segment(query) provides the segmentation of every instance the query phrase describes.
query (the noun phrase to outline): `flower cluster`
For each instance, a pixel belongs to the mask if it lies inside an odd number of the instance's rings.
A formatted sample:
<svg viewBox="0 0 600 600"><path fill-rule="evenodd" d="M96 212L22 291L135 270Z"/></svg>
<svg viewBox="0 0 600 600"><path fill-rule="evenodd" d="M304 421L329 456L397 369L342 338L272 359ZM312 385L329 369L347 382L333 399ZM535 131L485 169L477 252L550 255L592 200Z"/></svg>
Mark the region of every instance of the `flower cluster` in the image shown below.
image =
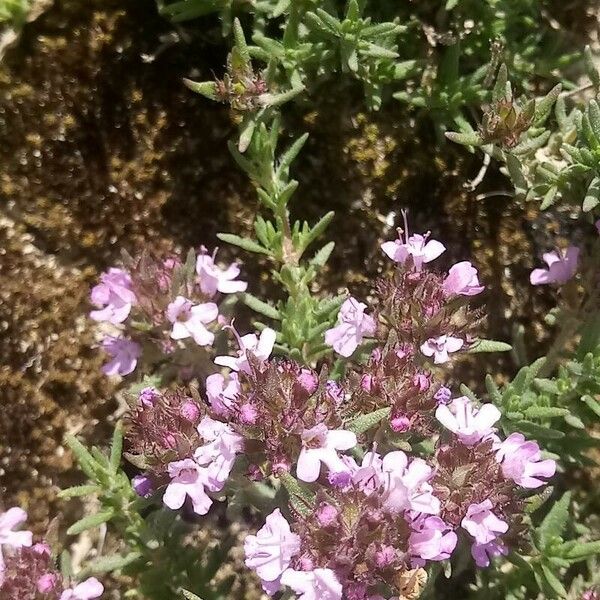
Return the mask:
<svg viewBox="0 0 600 600"><path fill-rule="evenodd" d="M437 408L436 416L440 423L453 434L449 442L439 445L436 455L437 470L432 482L436 494L440 499L442 507L441 517L453 527L460 527L472 537L471 553L478 566L488 566L491 558L508 552L507 542L512 541L517 546L522 535L523 497L521 488L534 489L546 484L546 479L554 475L556 464L552 459L542 460L539 446L534 441L526 441L523 435L516 433L501 441L494 426L501 416L497 408L490 404L476 408L467 397L461 397Z"/></svg>
<svg viewBox="0 0 600 600"><path fill-rule="evenodd" d="M291 525L278 510L268 516L265 526L254 535L248 536L245 544L246 564L258 574L267 593L272 594L283 586L289 586L304 599L321 598L339 600L343 597L358 599L375 598L375 591L382 583L401 593L403 576L425 563L421 555L428 556L430 560L441 560L448 557L456 544L456 535L443 529L437 552L432 553L433 542L425 544L423 538L434 527L433 516L440 511L439 501L432 494L433 489L428 482L432 475L432 468L422 459L409 460L403 452L395 451L382 456L374 452L367 453L360 465L347 456L344 460L345 471L330 471L328 484L319 490L312 509L302 514L294 510Z"/></svg>
<svg viewBox="0 0 600 600"><path fill-rule="evenodd" d="M16 528L25 522L27 515L22 509L14 507L0 515L0 597L4 600L93 600L100 597L105 589L96 578L90 578L78 584L67 582L56 568L50 547L44 542L33 543L33 534L27 531L15 531Z"/></svg>
<svg viewBox="0 0 600 600"><path fill-rule="evenodd" d="M451 438L438 446L430 461L408 457L403 451L391 451L383 456L373 451L366 453L360 464L348 456L337 457L332 467L326 463L328 478L321 478L310 509L291 505L291 520L286 519L279 509L268 516L265 525L254 535L248 536L245 543L246 565L257 573L266 592L272 595L285 585L307 600L313 598L371 600L382 597L377 592L383 586L402 597L404 582L429 562L447 560L453 553L460 537L470 541L472 557L480 568L489 565L491 558L508 552L509 544L518 547L524 536L524 501L520 488L531 489L544 485L556 468L553 460L542 460L539 446L514 433L502 442L498 437L494 425L501 416L495 407L487 404L478 409L465 398L457 398L449 403L439 405L435 415L452 433Z"/></svg>
<svg viewBox="0 0 600 600"><path fill-rule="evenodd" d="M365 337L377 336L383 341L390 341L411 347L436 364L446 363L452 354L462 349L467 349L475 340L475 330L481 320L481 313L468 308L468 299L482 292L484 288L479 282L477 270L469 261L456 262L445 276L426 269L425 265L442 255L446 248L438 241L430 239L430 233L409 235L405 217L405 235L400 230L398 239L382 244L382 251L398 265L393 277L380 280L376 286L377 308L375 318L365 313L367 306L351 297L342 305L338 318L339 324L326 332L325 342L341 355L347 358L354 353Z"/></svg>
<svg viewBox="0 0 600 600"><path fill-rule="evenodd" d="M100 282L91 291L91 301L97 308L89 313L92 319L105 324L106 332L100 345L111 358L103 368L105 374L125 376L133 372L141 358L155 365L169 355L171 365L183 367L200 362L195 354L187 359L181 355L184 350L192 351L211 346L215 338L215 332L226 319L219 315L217 302L219 295L245 291L247 284L239 279L240 270L236 263L222 269L216 262L216 251L211 256L203 247L199 254L190 253L185 263L177 256L159 258L144 254L136 259L125 257L125 268L111 268L101 275Z"/></svg>
<svg viewBox="0 0 600 600"><path fill-rule="evenodd" d="M384 252L399 264L393 276L377 285L375 308L371 316L366 305L350 297L341 306L337 324L325 333L325 340L339 355L356 358L334 382L326 364L318 371L290 360L271 357L277 334L267 327L259 334L240 335L232 325L226 325L238 347L231 354L216 356L203 381L205 396L192 386L164 391L146 387L134 398L126 420L127 458L143 472L134 479L135 490L142 496L157 494L172 511L185 507L200 516L208 512L214 500L246 478L244 485L278 479L286 487L294 479L304 492L300 495L288 488L289 504L273 510L257 533L245 541L246 565L257 573L268 595L289 587L302 600L381 600L407 596L425 583L427 565L452 558L460 540L469 545L474 562L484 568L495 557L526 544L525 498L527 491L544 486L557 468L553 460L543 458L539 446L516 431L502 440L496 427L502 413L492 404L477 406L466 397L452 398L452 391L434 379L430 363L443 364L452 353L472 344L481 314L468 308L468 300L482 291L476 269L467 261L457 263L443 276L425 267L443 253L445 247L428 236L409 235L384 245ZM195 322L204 313L191 310L188 321L170 317L187 306L177 297L155 314L172 322L171 339L203 340L211 331ZM227 279L186 280L206 301L219 292L239 291L235 268ZM399 449L425 440L430 443L428 453L409 455ZM374 347L366 361L354 354L366 337ZM132 284L137 304L151 307L149 297ZM355 427L357 421L383 414L366 427ZM214 260L204 253L195 266ZM125 309L115 301L110 315ZM188 290L186 299L196 297Z"/></svg>
<svg viewBox="0 0 600 600"><path fill-rule="evenodd" d="M147 388L142 391L128 415L126 439L128 444L127 458L145 472L134 479L134 486L139 495L147 496L160 487L166 486L163 495L164 504L174 510L181 508L189 497L194 513L202 515L207 513L214 501L208 493L221 492L233 467L236 456L242 449L242 438L225 423L210 417L206 405L200 401L195 390L191 387L189 397L184 390L168 391L163 394L152 388Z"/></svg>

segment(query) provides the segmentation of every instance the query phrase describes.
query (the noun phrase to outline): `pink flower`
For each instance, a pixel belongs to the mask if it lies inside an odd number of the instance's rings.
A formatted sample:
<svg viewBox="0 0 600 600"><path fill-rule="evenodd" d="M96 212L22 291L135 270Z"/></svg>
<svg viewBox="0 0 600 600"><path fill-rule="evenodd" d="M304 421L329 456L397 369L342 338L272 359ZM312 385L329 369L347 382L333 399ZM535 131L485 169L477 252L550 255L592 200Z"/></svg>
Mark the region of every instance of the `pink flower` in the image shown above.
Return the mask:
<svg viewBox="0 0 600 600"><path fill-rule="evenodd" d="M240 391L240 386L237 373L232 373L226 382L224 375L216 373L207 377L205 386L207 398L210 405L217 415L224 416L230 413L235 401L236 397Z"/></svg>
<svg viewBox="0 0 600 600"><path fill-rule="evenodd" d="M242 449L243 438L232 430L228 425L207 416L202 419L197 428L198 432L206 443L194 451L194 458L197 464L204 468L203 478L206 486L210 491L215 492L222 490L234 464L236 456Z"/></svg>
<svg viewBox="0 0 600 600"><path fill-rule="evenodd" d="M37 582L37 589L39 593L43 594L47 594L54 590L58 582L58 576L54 573L46 573L39 578Z"/></svg>
<svg viewBox="0 0 600 600"><path fill-rule="evenodd" d="M341 306L338 316L338 325L330 329L325 332L325 343L333 348L341 356L348 357L352 355L365 336L371 336L375 333L376 325L374 320L371 316L364 314L367 305L358 301L354 298L350 297Z"/></svg>
<svg viewBox="0 0 600 600"><path fill-rule="evenodd" d="M555 283L559 284L563 284L573 277L577 270L580 249L574 246L569 246L566 251L556 251L543 254L543 258L549 269L534 269L530 275L530 281L532 285L538 285Z"/></svg>
<svg viewBox="0 0 600 600"><path fill-rule="evenodd" d="M460 295L469 296L476 295L483 291L484 286L480 285L478 278L478 271L469 261L462 261L452 266L449 271L448 275L444 280L442 286L444 292L446 296Z"/></svg>
<svg viewBox="0 0 600 600"><path fill-rule="evenodd" d="M141 347L135 342L127 338L118 338L110 336L106 336L102 342L102 348L113 358L101 368L106 375L119 375L124 376L133 372L136 368L138 359L141 354Z"/></svg>
<svg viewBox="0 0 600 600"><path fill-rule="evenodd" d="M331 471L335 472L347 470L337 451L350 449L356 445L357 441L356 435L352 432L344 430L330 430L322 423L309 429L305 429L301 435L303 446L298 459L297 468L297 474L299 479L306 482L315 482L319 475L322 462Z"/></svg>
<svg viewBox="0 0 600 600"><path fill-rule="evenodd" d="M433 494L433 488L428 482L433 474L433 470L423 459L415 458L409 463L406 454L401 451L393 451L384 456L381 465L381 478L384 486L385 494L384 507L393 514L408 510L426 514L437 514L440 510L440 502Z"/></svg>
<svg viewBox="0 0 600 600"><path fill-rule="evenodd" d="M151 478L145 475L142 474L134 476L131 482L134 490L140 497L146 498L151 496L154 491L154 484Z"/></svg>
<svg viewBox="0 0 600 600"><path fill-rule="evenodd" d="M449 359L449 354L460 350L464 344L463 340L459 338L447 335L442 335L438 337L429 339L420 346L421 352L428 357L434 357L434 363L439 364L446 363Z"/></svg>
<svg viewBox="0 0 600 600"><path fill-rule="evenodd" d="M490 559L502 555L508 555L508 549L501 541L493 540L485 544L473 543L471 547L471 554L475 561L477 566L482 567L487 567L490 563Z"/></svg>
<svg viewBox="0 0 600 600"><path fill-rule="evenodd" d="M234 371L250 372L247 353L250 352L254 357L260 361L264 361L268 359L273 349L276 339L276 335L275 331L269 328L265 328L260 334L259 338L254 334L250 334L240 337L236 334L240 348L237 353L237 357L225 356L217 356L214 360L215 364L228 367Z"/></svg>
<svg viewBox="0 0 600 600"><path fill-rule="evenodd" d="M97 579L92 577L70 589L64 591L60 596L60 600L92 600L100 597L104 591L104 587Z"/></svg>
<svg viewBox="0 0 600 600"><path fill-rule="evenodd" d="M152 407L160 396L160 392L154 387L150 386L142 389L139 394L138 400L141 405L145 407Z"/></svg>
<svg viewBox="0 0 600 600"><path fill-rule="evenodd" d="M453 400L447 405L439 405L436 410L435 416L442 425L457 435L461 442L467 446L471 446L492 435L495 430L492 426L501 418L501 412L493 404L484 404L477 410L468 398L463 396Z"/></svg>
<svg viewBox="0 0 600 600"><path fill-rule="evenodd" d="M412 567L420 567L424 566L427 560L436 561L446 560L450 557L457 544L457 536L443 520L436 516L420 516L411 524L412 530L409 539L409 550L412 556Z"/></svg>
<svg viewBox="0 0 600 600"><path fill-rule="evenodd" d="M93 287L91 291L91 302L102 309L90 311L90 317L97 321L103 321L118 324L126 320L130 312L131 308L136 302L136 297L131 288L131 279L128 273L122 269L114 268L110 268L108 272L101 274L101 283Z"/></svg>
<svg viewBox="0 0 600 600"><path fill-rule="evenodd" d="M479 503L474 503L470 505L465 516L461 522L462 527L474 538L477 544L486 544L496 539L499 535L508 532L508 524L493 514L491 510L493 507L492 503L489 499Z"/></svg>
<svg viewBox="0 0 600 600"><path fill-rule="evenodd" d="M16 528L24 523L27 519L27 513L19 507L13 507L0 515L0 580L1 578L1 573L4 569L4 561L2 551L3 546L15 549L23 547L31 547L33 535L30 531L15 531Z"/></svg>
<svg viewBox="0 0 600 600"><path fill-rule="evenodd" d="M522 487L533 489L548 483L539 477L549 478L553 476L556 470L556 462L550 459L542 460L540 448L535 441L526 441L524 436L519 433L513 433L497 446L496 460L502 464L502 471L505 477L512 480Z"/></svg>
<svg viewBox="0 0 600 600"><path fill-rule="evenodd" d="M197 344L201 346L206 346L212 344L214 340L214 334L207 329L205 325L215 320L218 315L218 308L216 304L212 303L207 303L196 305L182 296L177 296L175 300L168 305L167 310L167 318L173 325L171 335L172 339L180 340L192 337Z"/></svg>
<svg viewBox="0 0 600 600"><path fill-rule="evenodd" d="M212 256L207 253L205 248L202 248L202 253L197 257L196 270L201 291L209 297L213 297L217 292L228 293L226 294L246 291L247 286L247 282L236 280L240 273L240 270L236 263L231 264L228 268L224 269L215 264L216 248Z"/></svg>
<svg viewBox="0 0 600 600"><path fill-rule="evenodd" d="M398 239L386 242L381 245L382 251L395 262L402 264L411 256L414 267L417 271L421 271L423 264L431 261L439 257L445 250L445 246L438 241L434 240L428 240L430 233L422 234L414 234L409 237L408 229L407 214L403 210L404 223L405 227L403 240L401 229L398 230Z"/></svg>
<svg viewBox="0 0 600 600"><path fill-rule="evenodd" d="M293 569L287 569L282 575L281 580L281 584L289 586L296 594L300 594L297 600L341 600L342 596L342 585L338 580L333 570L317 568L311 571L297 571Z"/></svg>
<svg viewBox="0 0 600 600"><path fill-rule="evenodd" d="M280 577L289 566L292 557L300 551L300 537L292 532L289 524L277 508L266 518L265 525L254 535L248 535L244 541L245 562L246 566L254 570L260 578L265 588L271 594L278 590Z"/></svg>
<svg viewBox="0 0 600 600"><path fill-rule="evenodd" d="M207 485L207 476L206 469L201 468L193 459L185 459L183 460L171 462L168 466L168 471L171 481L167 486L166 490L163 497L163 503L172 510L176 510L182 507L187 497L191 499L194 512L199 515L203 515L208 512L212 504L212 499L206 494L205 487Z"/></svg>

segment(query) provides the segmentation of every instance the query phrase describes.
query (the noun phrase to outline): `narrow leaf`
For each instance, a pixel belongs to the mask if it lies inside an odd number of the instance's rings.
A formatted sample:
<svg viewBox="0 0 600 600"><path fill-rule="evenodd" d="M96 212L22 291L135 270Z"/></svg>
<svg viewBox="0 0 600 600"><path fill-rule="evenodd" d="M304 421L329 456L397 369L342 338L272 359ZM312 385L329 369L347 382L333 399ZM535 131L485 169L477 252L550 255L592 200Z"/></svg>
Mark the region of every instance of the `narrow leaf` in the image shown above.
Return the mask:
<svg viewBox="0 0 600 600"><path fill-rule="evenodd" d="M248 238L243 238L234 234L222 233L218 233L217 236L220 240L239 247L247 251L261 254L270 255L270 251L259 244Z"/></svg>
<svg viewBox="0 0 600 600"><path fill-rule="evenodd" d="M356 417L347 423L346 428L358 435L362 434L377 425L391 413L391 407L384 407L386 408L379 409L373 412Z"/></svg>
<svg viewBox="0 0 600 600"><path fill-rule="evenodd" d="M67 531L67 535L76 535L87 530L98 526L111 520L115 514L113 509L111 508L99 512L85 517L73 524Z"/></svg>

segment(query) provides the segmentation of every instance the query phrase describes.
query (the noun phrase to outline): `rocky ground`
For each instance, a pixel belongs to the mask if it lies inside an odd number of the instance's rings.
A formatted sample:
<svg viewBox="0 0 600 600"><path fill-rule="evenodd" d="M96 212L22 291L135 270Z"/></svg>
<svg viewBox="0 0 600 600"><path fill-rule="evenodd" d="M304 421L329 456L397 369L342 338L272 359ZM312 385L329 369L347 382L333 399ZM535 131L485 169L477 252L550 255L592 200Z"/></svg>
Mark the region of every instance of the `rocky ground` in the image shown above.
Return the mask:
<svg viewBox="0 0 600 600"><path fill-rule="evenodd" d="M159 249L215 244L217 231L248 232L256 206L252 188L225 150L233 129L227 110L190 93L182 84L182 78L208 79L220 71L226 58L216 21L201 34L175 29L159 16L152 0L59 0L23 30L17 44L8 50L0 66L0 453L0 505L20 504L29 510L35 531L40 532L61 507L55 492L78 477L62 441L66 431L76 432L89 441L104 444L111 427L114 385L101 375L91 322L86 319L88 290L100 271L117 260L122 247L132 254L144 247ZM311 221L332 208L339 214L329 234L338 244L320 285L330 291L348 286L358 294L365 294L382 265L378 245L383 238L392 236L394 217L403 206L411 210L414 231L430 229L450 247L444 262L470 258L481 268L488 290L485 300L489 314L487 336L510 341L514 326L525 325L532 359L543 344L540 316L551 300L546 290L532 290L527 281L529 271L558 236L569 233L569 214L556 223L539 214L534 205L523 208L498 191L510 190L508 183L492 169L476 193L463 185L480 170L479 159L449 144L432 153L437 144L426 122L418 125L395 104L376 115L362 113L360 92L347 85L321 89L312 106L298 106L286 117L290 137L305 130L312 134L294 172L300 182L295 211ZM459 376L478 385L488 367L510 376L515 367L509 356L491 356L487 363L463 364ZM265 276L264 264L243 259L252 292L276 294Z"/></svg>

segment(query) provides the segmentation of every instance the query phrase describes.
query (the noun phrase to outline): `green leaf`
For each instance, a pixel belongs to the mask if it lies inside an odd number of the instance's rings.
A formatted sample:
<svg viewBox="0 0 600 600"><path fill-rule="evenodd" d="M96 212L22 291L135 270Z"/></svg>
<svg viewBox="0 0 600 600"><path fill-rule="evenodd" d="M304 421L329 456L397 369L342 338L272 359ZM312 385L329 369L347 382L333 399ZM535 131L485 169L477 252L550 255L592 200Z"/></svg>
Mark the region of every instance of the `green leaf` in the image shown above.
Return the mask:
<svg viewBox="0 0 600 600"><path fill-rule="evenodd" d="M600 540L596 541L583 543L578 543L568 550L564 555L565 558L569 559L574 561L587 559L589 557L600 553Z"/></svg>
<svg viewBox="0 0 600 600"><path fill-rule="evenodd" d="M209 99L215 101L217 100L217 84L213 81L195 82L184 77L183 82L187 88L196 93L200 94Z"/></svg>
<svg viewBox="0 0 600 600"><path fill-rule="evenodd" d="M566 492L552 507L541 523L537 530L537 534L541 545L541 550L545 549L549 542L556 538L560 537L563 533L569 518L569 510L571 499L571 492Z"/></svg>
<svg viewBox="0 0 600 600"><path fill-rule="evenodd" d="M303 250L307 247L322 234L334 218L335 214L333 211L327 213L313 226L308 234L303 241Z"/></svg>
<svg viewBox="0 0 600 600"><path fill-rule="evenodd" d="M89 478L96 479L97 471L101 468L90 453L77 438L69 434L67 434L65 438L66 443L75 456L80 467Z"/></svg>
<svg viewBox="0 0 600 600"><path fill-rule="evenodd" d="M507 89L508 73L507 67L505 63L502 63L499 68L493 90L492 91L492 98L494 102L499 101L505 98Z"/></svg>
<svg viewBox="0 0 600 600"><path fill-rule="evenodd" d="M181 590L181 591L183 595L186 600L203 600L203 599L189 591L185 590Z"/></svg>
<svg viewBox="0 0 600 600"><path fill-rule="evenodd" d="M238 247L250 252L268 255L270 255L270 251L251 239L238 236L233 234L223 233L218 233L217 236L220 240Z"/></svg>
<svg viewBox="0 0 600 600"><path fill-rule="evenodd" d="M315 495L310 488L304 483L299 481L288 473L281 473L279 477L289 496L291 505L301 516L311 516L315 503Z"/></svg>
<svg viewBox="0 0 600 600"><path fill-rule="evenodd" d="M292 99L303 91L305 90L304 86L297 86L285 92L274 94L266 94L261 97L265 106L274 107L280 106L285 103Z"/></svg>
<svg viewBox="0 0 600 600"><path fill-rule="evenodd" d="M316 267L323 267L327 262L335 246L335 242L329 242L324 246L310 259L309 264Z"/></svg>
<svg viewBox="0 0 600 600"><path fill-rule="evenodd" d="M507 343L499 341L483 339L479 339L468 351L470 353L499 352L506 352L512 350L512 346Z"/></svg>
<svg viewBox="0 0 600 600"><path fill-rule="evenodd" d="M238 52L241 59L246 65L250 64L250 57L242 26L238 18L234 20L233 30L235 42L235 46Z"/></svg>
<svg viewBox="0 0 600 600"><path fill-rule="evenodd" d="M533 127L540 127L548 117L562 89L560 82L552 88L545 97L536 103L535 108L535 115L533 123Z"/></svg>
<svg viewBox="0 0 600 600"><path fill-rule="evenodd" d="M122 423L118 422L115 427L112 440L109 463L112 474L116 474L119 468L123 449L123 436L124 436Z"/></svg>
<svg viewBox="0 0 600 600"><path fill-rule="evenodd" d="M269 304L261 300L255 296L247 292L242 295L244 303L248 306L253 310L269 318L276 320L280 320L281 318L279 312L276 308Z"/></svg>
<svg viewBox="0 0 600 600"><path fill-rule="evenodd" d="M573 414L568 414L564 416L565 422L572 427L580 430L584 430L586 429L585 425L581 419L577 416Z"/></svg>
<svg viewBox="0 0 600 600"><path fill-rule="evenodd" d="M305 133L296 140L281 157L276 172L276 176L280 178L287 173L291 164L301 150L308 138L309 134Z"/></svg>
<svg viewBox="0 0 600 600"><path fill-rule="evenodd" d="M527 436L532 437L537 440L553 440L565 438L565 433L559 430L553 429L549 427L540 425L532 422L523 420L524 421L516 421L515 430L521 432Z"/></svg>
<svg viewBox="0 0 600 600"><path fill-rule="evenodd" d="M95 485L79 485L77 486L73 486L60 491L58 494L58 498L66 499L76 497L82 497L95 494L101 489Z"/></svg>
<svg viewBox="0 0 600 600"><path fill-rule="evenodd" d="M73 571L71 559L71 554L65 549L60 555L60 571L65 579L71 579L73 576Z"/></svg>
<svg viewBox="0 0 600 600"><path fill-rule="evenodd" d="M567 591L564 587L560 581L552 571L546 565L542 563L541 566L543 575L546 581L552 590L557 593L560 598L566 598L567 594Z"/></svg>
<svg viewBox="0 0 600 600"><path fill-rule="evenodd" d="M600 417L600 403L597 401L592 397L588 395L586 395L582 397L583 402L597 415Z"/></svg>
<svg viewBox="0 0 600 600"><path fill-rule="evenodd" d="M593 209L600 204L600 176L597 176L592 179L587 189L585 197L583 202L582 209L585 212L589 212Z"/></svg>
<svg viewBox="0 0 600 600"><path fill-rule="evenodd" d="M596 66L595 61L590 47L589 45L585 47L584 54L584 64L586 72L592 84L596 89L600 88L600 72Z"/></svg>
<svg viewBox="0 0 600 600"><path fill-rule="evenodd" d="M362 434L378 424L391 413L391 407L384 407L386 408L379 409L373 412L356 417L347 423L345 427L348 430L353 432L358 435Z"/></svg>
<svg viewBox="0 0 600 600"><path fill-rule="evenodd" d="M74 523L67 531L67 535L76 535L87 530L98 526L111 520L115 514L114 509L109 508L92 515L87 516Z"/></svg>
<svg viewBox="0 0 600 600"><path fill-rule="evenodd" d="M85 567L82 571L78 573L78 578L81 579L90 575L111 572L120 570L142 558L142 552L133 551L124 556L119 554L113 554L94 559L92 563Z"/></svg>
<svg viewBox="0 0 600 600"><path fill-rule="evenodd" d="M447 139L456 143L467 146L480 146L484 144L479 134L475 133L466 133L450 132L446 132L445 135Z"/></svg>
<svg viewBox="0 0 600 600"><path fill-rule="evenodd" d="M511 153L505 153L506 166L511 180L515 188L515 191L519 194L525 194L528 187L527 181L523 173L521 161Z"/></svg>
<svg viewBox="0 0 600 600"><path fill-rule="evenodd" d="M525 417L532 419L542 419L558 417L564 416L569 414L569 410L564 408L553 407L537 406L529 406L524 412Z"/></svg>

